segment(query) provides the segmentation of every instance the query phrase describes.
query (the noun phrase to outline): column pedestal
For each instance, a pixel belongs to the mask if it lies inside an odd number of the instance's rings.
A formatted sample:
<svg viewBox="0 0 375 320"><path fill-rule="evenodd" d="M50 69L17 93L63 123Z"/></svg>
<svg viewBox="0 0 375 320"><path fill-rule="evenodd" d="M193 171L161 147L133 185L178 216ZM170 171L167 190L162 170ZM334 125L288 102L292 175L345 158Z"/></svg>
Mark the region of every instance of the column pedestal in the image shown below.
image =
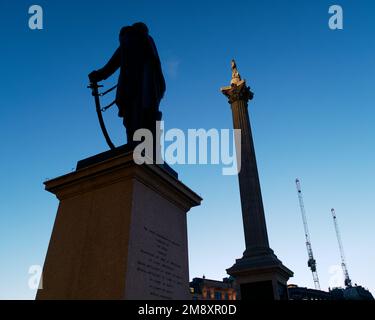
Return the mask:
<svg viewBox="0 0 375 320"><path fill-rule="evenodd" d="M236 279L236 283L239 288L239 299L246 300L288 300L287 285L287 281L293 274L293 272L283 265L281 261L272 252L266 255L262 255L245 257L236 260L236 263L230 268L226 270L228 274L232 276Z"/></svg>
<svg viewBox="0 0 375 320"><path fill-rule="evenodd" d="M174 172L158 165L135 165L132 152L122 153L109 151L93 158L80 162L77 171L46 182L46 190L56 195L60 202L43 270L43 289L38 290L36 299L190 299L189 280L186 213L193 207L199 205L202 199L195 193L177 179Z"/></svg>

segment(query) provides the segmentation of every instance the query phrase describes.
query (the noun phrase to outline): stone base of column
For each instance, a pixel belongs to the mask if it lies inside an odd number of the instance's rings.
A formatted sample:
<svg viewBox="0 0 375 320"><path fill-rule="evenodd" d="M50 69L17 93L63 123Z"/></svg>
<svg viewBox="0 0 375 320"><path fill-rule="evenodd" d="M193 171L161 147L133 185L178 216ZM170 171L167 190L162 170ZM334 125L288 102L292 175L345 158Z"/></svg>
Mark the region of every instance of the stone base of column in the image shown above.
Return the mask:
<svg viewBox="0 0 375 320"><path fill-rule="evenodd" d="M76 171L46 182L46 189L56 195L60 202L44 266L42 278L43 289L38 290L36 299L190 299L189 284L186 212L192 207L199 205L202 199L176 178L177 174L172 170L160 165L135 165L131 151L121 152L115 150L107 152L79 162ZM119 150L126 151L126 147Z"/></svg>
<svg viewBox="0 0 375 320"><path fill-rule="evenodd" d="M261 301L272 300L288 300L287 282L289 278L293 276L293 272L283 265L281 261L276 256L270 248L268 254L245 256L241 259L237 259L235 264L231 268L227 269L227 273L231 276L235 278L239 293L239 299L244 300L257 300Z"/></svg>

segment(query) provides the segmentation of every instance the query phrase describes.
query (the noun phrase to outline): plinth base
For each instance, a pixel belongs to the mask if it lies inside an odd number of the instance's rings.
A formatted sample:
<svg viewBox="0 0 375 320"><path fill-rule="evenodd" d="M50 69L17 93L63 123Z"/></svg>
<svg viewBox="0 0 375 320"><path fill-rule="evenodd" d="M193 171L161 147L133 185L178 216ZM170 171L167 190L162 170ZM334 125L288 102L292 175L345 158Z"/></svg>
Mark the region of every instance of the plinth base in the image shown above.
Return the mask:
<svg viewBox="0 0 375 320"><path fill-rule="evenodd" d="M43 270L43 289L38 290L36 299L190 299L189 282L186 213L192 207L200 204L201 198L178 180L174 174L160 165L135 165L132 152L116 154L111 157L101 155L79 163L77 171L46 182L46 189L56 195L60 202Z"/></svg>
<svg viewBox="0 0 375 320"><path fill-rule="evenodd" d="M287 283L288 279L293 276L293 272L283 265L282 263L270 249L267 254L254 256L245 256L241 259L237 259L235 264L231 268L227 269L227 273L235 278L237 286L239 287L239 299L244 300L288 300Z"/></svg>

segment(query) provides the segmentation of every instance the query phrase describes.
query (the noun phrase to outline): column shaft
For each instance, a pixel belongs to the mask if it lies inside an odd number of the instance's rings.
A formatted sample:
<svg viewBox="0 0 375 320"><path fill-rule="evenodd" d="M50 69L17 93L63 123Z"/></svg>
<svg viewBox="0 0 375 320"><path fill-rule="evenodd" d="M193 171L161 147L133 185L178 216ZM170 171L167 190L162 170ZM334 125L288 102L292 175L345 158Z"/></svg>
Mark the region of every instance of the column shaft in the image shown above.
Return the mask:
<svg viewBox="0 0 375 320"><path fill-rule="evenodd" d="M241 149L236 151L241 153L241 169L239 173L239 182L243 220L246 248L246 253L251 255L270 250L269 245L266 225L258 172L249 116L248 111L247 101L242 99L231 102L234 129L241 129Z"/></svg>

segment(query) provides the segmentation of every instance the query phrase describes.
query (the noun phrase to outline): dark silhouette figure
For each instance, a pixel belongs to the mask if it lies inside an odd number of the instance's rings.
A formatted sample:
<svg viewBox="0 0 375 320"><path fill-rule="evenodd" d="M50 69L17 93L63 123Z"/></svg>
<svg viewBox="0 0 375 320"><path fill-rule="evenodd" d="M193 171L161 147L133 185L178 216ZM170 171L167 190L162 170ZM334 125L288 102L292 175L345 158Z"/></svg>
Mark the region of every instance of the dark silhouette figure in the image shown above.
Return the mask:
<svg viewBox="0 0 375 320"><path fill-rule="evenodd" d="M156 131L155 124L156 120L161 120L161 113L159 110L159 105L166 89L165 82L158 53L154 41L150 35L147 26L143 23L139 22L129 26L124 27L120 30L119 39L120 45L111 58L103 68L90 72L89 77L91 82L98 82L106 79L114 73L120 67L120 72L117 85L116 102L119 110L118 115L123 118L123 123L126 128L128 144L134 145L133 136L134 132L140 128L144 128L148 129L153 133L154 139Z"/></svg>

